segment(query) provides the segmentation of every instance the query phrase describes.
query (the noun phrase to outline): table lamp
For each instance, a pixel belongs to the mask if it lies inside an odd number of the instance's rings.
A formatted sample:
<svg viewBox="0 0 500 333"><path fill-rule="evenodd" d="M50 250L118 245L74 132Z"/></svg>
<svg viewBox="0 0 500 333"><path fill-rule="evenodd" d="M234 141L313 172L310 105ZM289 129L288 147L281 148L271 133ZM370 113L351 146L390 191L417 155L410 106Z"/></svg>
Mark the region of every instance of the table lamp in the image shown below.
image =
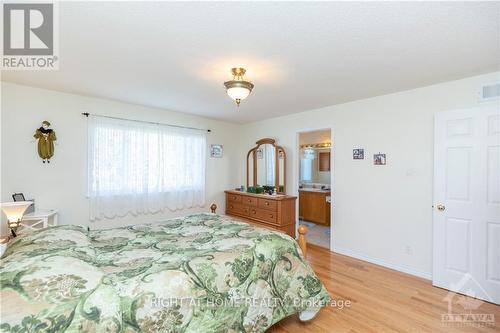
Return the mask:
<svg viewBox="0 0 500 333"><path fill-rule="evenodd" d="M13 237L16 237L16 231L20 224L25 211L33 203L30 201L20 201L16 202L9 202L1 203L1 208L7 218L7 224L11 231Z"/></svg>

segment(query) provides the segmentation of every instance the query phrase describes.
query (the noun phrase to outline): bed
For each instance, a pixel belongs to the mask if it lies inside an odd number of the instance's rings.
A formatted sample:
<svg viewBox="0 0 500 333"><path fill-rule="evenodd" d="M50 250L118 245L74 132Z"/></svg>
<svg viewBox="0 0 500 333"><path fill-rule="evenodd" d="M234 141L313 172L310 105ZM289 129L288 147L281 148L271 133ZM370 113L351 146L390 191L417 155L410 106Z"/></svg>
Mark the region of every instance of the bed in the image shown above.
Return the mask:
<svg viewBox="0 0 500 333"><path fill-rule="evenodd" d="M1 261L1 332L212 332L262 332L280 320L295 313L309 319L330 301L328 293L303 256L295 241L287 235L209 213L188 216L157 223L102 230L88 231L84 227L71 225L56 226L20 236L10 243Z"/></svg>

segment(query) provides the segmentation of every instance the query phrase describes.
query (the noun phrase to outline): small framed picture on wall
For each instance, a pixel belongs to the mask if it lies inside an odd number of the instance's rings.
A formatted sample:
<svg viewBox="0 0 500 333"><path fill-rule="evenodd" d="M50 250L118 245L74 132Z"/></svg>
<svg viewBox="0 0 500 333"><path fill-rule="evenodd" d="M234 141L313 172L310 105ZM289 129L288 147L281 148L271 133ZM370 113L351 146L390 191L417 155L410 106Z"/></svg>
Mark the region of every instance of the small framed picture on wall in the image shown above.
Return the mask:
<svg viewBox="0 0 500 333"><path fill-rule="evenodd" d="M210 157L213 158L222 158L223 156L223 145L219 144L211 144L210 147Z"/></svg>
<svg viewBox="0 0 500 333"><path fill-rule="evenodd" d="M386 165L386 154L378 153L379 154L374 154L374 165Z"/></svg>
<svg viewBox="0 0 500 333"><path fill-rule="evenodd" d="M357 149L353 149L353 159L358 160L360 160L364 159L364 149L359 149L359 148Z"/></svg>

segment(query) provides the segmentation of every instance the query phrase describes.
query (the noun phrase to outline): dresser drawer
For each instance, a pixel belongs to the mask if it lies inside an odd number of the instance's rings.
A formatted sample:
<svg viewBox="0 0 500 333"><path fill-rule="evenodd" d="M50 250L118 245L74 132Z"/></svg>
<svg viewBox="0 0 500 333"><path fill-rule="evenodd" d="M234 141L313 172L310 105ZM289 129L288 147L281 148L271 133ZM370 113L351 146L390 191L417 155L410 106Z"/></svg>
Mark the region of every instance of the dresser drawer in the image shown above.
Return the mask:
<svg viewBox="0 0 500 333"><path fill-rule="evenodd" d="M258 207L264 209L275 211L277 210L277 203L275 200L261 199L259 197L258 202Z"/></svg>
<svg viewBox="0 0 500 333"><path fill-rule="evenodd" d="M253 218L257 219L274 224L277 224L277 213L272 211L267 210L258 208L254 208L250 207L249 210L249 216Z"/></svg>
<svg viewBox="0 0 500 333"><path fill-rule="evenodd" d="M258 199L254 197L248 196L243 196L241 201L243 205L255 206L256 208L258 205Z"/></svg>
<svg viewBox="0 0 500 333"><path fill-rule="evenodd" d="M272 229L282 231L293 237L295 236L296 197L289 196L277 197L272 197L268 195L260 194L255 194L231 190L225 191L226 214L241 218L253 224Z"/></svg>
<svg viewBox="0 0 500 333"><path fill-rule="evenodd" d="M225 196L227 196L227 199L228 203L241 203L242 199L242 196L237 194L229 194L229 193Z"/></svg>
<svg viewBox="0 0 500 333"><path fill-rule="evenodd" d="M227 212L229 213L233 213L239 215L249 216L249 207L241 204L232 202L228 202L227 205Z"/></svg>

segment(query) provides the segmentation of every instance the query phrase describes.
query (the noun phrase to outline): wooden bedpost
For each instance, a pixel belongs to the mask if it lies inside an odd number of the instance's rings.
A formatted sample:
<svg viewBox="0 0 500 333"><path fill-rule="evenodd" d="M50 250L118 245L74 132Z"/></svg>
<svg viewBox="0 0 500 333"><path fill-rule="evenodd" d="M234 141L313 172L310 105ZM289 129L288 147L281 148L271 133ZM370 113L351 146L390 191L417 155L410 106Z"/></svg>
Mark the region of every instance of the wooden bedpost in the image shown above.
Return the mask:
<svg viewBox="0 0 500 333"><path fill-rule="evenodd" d="M214 202L210 207L212 213L216 213L217 206Z"/></svg>
<svg viewBox="0 0 500 333"><path fill-rule="evenodd" d="M307 255L307 248L306 235L308 231L308 228L304 225L300 225L298 229L299 236L298 237L298 243L303 253L304 257L308 256Z"/></svg>

